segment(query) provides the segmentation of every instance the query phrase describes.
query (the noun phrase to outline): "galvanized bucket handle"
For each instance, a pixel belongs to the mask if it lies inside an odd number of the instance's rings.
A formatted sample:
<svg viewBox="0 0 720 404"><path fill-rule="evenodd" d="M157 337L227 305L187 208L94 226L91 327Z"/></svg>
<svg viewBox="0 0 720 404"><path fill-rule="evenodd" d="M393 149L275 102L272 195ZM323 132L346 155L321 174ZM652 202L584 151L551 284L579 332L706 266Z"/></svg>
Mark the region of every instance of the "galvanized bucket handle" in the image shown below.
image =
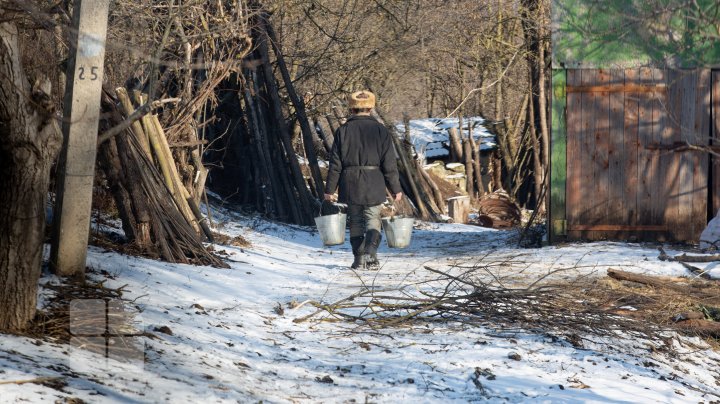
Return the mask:
<svg viewBox="0 0 720 404"><path fill-rule="evenodd" d="M338 207L340 211L337 213L343 213L341 208L347 208L346 204L329 201L322 201L320 205L320 216L325 216L323 213L323 207L326 205L332 205ZM323 202L328 202L330 203L325 203Z"/></svg>

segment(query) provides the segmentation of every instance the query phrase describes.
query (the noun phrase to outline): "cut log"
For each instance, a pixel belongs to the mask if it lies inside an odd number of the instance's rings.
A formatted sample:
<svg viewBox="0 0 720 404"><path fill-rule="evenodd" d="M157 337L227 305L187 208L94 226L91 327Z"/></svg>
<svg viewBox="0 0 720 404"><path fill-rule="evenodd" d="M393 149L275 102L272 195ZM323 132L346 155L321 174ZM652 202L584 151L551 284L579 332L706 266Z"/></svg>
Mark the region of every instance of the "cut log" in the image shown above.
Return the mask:
<svg viewBox="0 0 720 404"><path fill-rule="evenodd" d="M260 119L256 106L256 102L252 95L250 85L254 84L247 81L253 79L254 74L249 72L246 79L241 80L242 90L242 100L244 104L244 128L250 138L255 139L252 143L255 147L255 151L253 160L259 167L260 177L255 180L261 184L260 190L264 200L264 212L272 218L286 218L287 214L285 208L285 204L281 203L283 194L278 182L273 180L274 170L268 144L267 137L262 135L261 130L263 123Z"/></svg>
<svg viewBox="0 0 720 404"><path fill-rule="evenodd" d="M130 238L146 240L145 252L154 257L158 255L170 262L190 263L228 267L225 263L208 251L202 244L194 228L181 212L180 207L171 193L156 165L143 149L139 139L130 128L126 128L122 134L114 137L101 145L100 159L106 160L100 165L106 172L110 187L119 192L114 192L116 203L122 211L123 227ZM116 101L108 91L103 91L103 108L108 113L108 126L123 121ZM159 138L157 146L162 146ZM117 151L114 150L113 145L117 145ZM158 147L161 153L163 147Z"/></svg>
<svg viewBox="0 0 720 404"><path fill-rule="evenodd" d="M470 209L470 198L467 196L458 196L460 197L448 198L448 214L451 218L454 223L467 223L469 215Z"/></svg>
<svg viewBox="0 0 720 404"><path fill-rule="evenodd" d="M664 288L684 294L692 293L697 294L698 292L703 293L702 289L707 288L715 291L716 287L711 283L700 281L693 281L682 278L676 278L657 276L651 276L633 273L615 269L607 269L608 276L614 279L622 281L629 281L639 283L657 288ZM716 296L718 292L706 292L710 295ZM690 283L678 283L684 281Z"/></svg>
<svg viewBox="0 0 720 404"><path fill-rule="evenodd" d="M662 261L678 262L691 272L702 278L709 280L713 280L713 278L705 271L697 267L688 264L685 262L694 262L703 263L720 261L720 255L695 256L691 256L684 253L673 257L668 255L662 247L658 248L660 254L657 258Z"/></svg>
<svg viewBox="0 0 720 404"><path fill-rule="evenodd" d="M697 255L688 255L684 253L673 257L669 257L668 261L687 262L705 263L712 262L720 261L720 255L716 254L703 256Z"/></svg>
<svg viewBox="0 0 720 404"><path fill-rule="evenodd" d="M691 331L700 335L708 337L719 338L720 336L720 322L713 321L701 319L690 319L676 323L676 327L686 331Z"/></svg>
<svg viewBox="0 0 720 404"><path fill-rule="evenodd" d="M187 202L191 209L194 215L201 227L209 242L214 243L214 238L212 233L205 219L200 211L198 206L195 202L194 198L191 197L187 198Z"/></svg>

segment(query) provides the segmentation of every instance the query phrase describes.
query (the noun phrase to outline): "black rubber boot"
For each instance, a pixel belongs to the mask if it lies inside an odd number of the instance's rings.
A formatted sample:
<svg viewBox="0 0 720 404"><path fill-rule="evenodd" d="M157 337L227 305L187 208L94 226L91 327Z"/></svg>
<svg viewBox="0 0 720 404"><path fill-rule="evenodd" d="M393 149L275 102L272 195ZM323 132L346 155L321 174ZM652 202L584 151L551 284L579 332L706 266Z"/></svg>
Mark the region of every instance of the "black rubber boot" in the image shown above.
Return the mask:
<svg viewBox="0 0 720 404"><path fill-rule="evenodd" d="M372 269L374 270L379 268L379 262L377 256L377 250L379 246L381 239L381 233L376 230L368 230L365 235L365 265L367 269Z"/></svg>
<svg viewBox="0 0 720 404"><path fill-rule="evenodd" d="M364 243L364 236L358 236L356 237L351 237L350 241L354 257L354 260L351 266L352 269L361 269L365 268Z"/></svg>

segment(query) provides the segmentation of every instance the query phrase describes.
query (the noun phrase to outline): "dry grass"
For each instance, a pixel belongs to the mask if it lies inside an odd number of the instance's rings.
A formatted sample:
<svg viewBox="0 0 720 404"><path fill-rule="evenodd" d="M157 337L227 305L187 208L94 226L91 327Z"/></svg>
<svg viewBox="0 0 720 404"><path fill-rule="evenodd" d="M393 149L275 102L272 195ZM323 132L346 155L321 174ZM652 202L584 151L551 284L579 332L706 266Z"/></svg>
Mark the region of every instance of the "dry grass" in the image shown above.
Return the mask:
<svg viewBox="0 0 720 404"><path fill-rule="evenodd" d="M132 325L137 312L131 302L122 299L122 288L114 289L105 287L102 282L97 283L67 279L62 285L45 284L44 288L54 291L45 306L39 310L31 324L22 334L27 337L68 344L72 342L73 346L80 346L84 349L99 353L105 353L106 343L100 343L98 339L112 338L113 352L118 353L124 349L135 353L131 337L142 336L154 337L137 329ZM93 307L79 311L80 304L90 301L99 302L102 310ZM75 311L70 309L74 303Z"/></svg>
<svg viewBox="0 0 720 404"><path fill-rule="evenodd" d="M217 244L233 246L238 247L249 247L253 244L241 235L233 237L221 233L213 232L213 238Z"/></svg>

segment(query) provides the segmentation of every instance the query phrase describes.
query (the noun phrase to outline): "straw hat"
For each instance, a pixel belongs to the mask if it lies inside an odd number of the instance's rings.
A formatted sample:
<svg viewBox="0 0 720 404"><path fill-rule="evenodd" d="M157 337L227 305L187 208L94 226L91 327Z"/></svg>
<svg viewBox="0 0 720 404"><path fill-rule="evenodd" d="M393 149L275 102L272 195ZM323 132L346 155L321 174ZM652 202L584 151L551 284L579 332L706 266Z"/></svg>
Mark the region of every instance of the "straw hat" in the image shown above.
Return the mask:
<svg viewBox="0 0 720 404"><path fill-rule="evenodd" d="M348 99L349 108L354 109L369 109L374 108L375 104L375 95L368 91L363 90L363 91L356 92L350 95Z"/></svg>

